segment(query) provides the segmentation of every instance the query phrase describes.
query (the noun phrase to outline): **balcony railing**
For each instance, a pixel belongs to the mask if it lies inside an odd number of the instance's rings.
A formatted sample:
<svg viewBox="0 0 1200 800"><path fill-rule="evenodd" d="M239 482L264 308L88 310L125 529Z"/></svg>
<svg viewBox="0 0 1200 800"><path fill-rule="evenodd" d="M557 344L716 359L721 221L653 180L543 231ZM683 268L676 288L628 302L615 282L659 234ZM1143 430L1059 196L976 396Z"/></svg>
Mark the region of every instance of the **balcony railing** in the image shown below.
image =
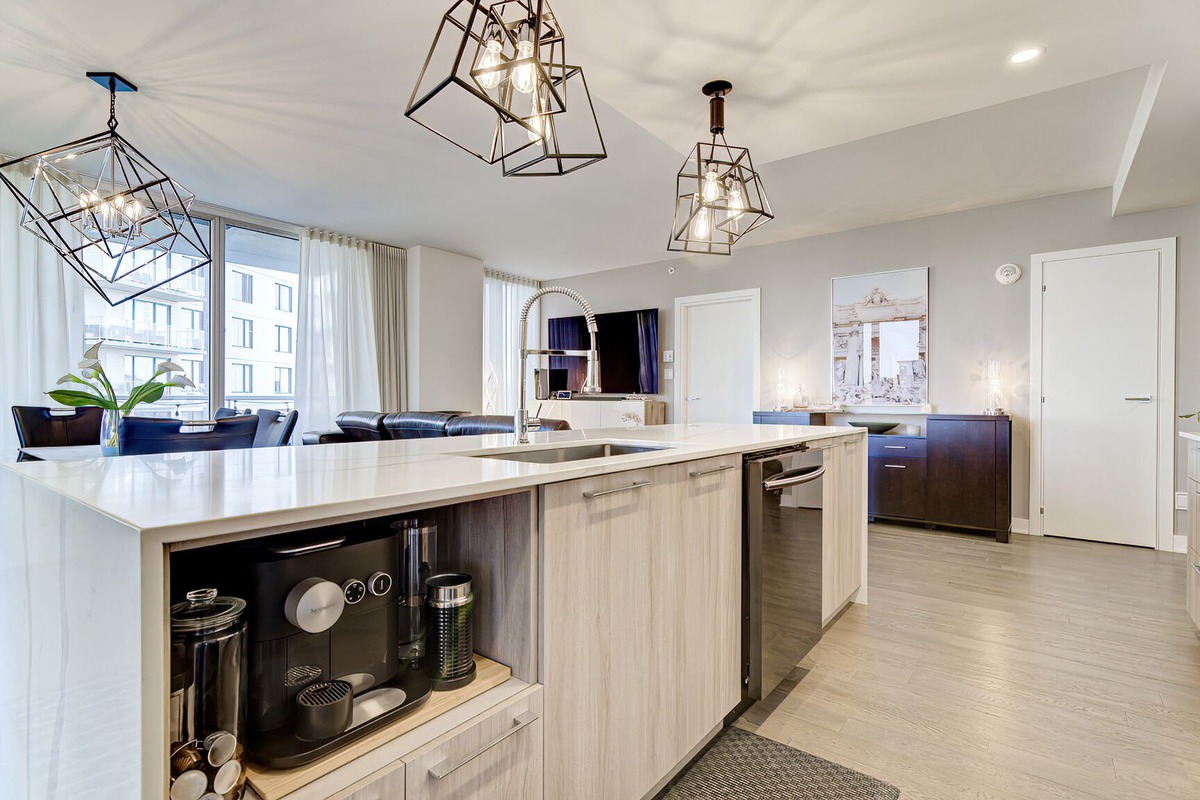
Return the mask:
<svg viewBox="0 0 1200 800"><path fill-rule="evenodd" d="M102 318L88 318L85 322L84 332L85 338L90 340L103 339L113 342L125 342L133 344L159 346L176 350L205 351L207 344L206 331L194 329L187 327L137 321L109 321Z"/></svg>
<svg viewBox="0 0 1200 800"><path fill-rule="evenodd" d="M201 270L196 270L177 276L158 288L162 290L194 297L202 297L207 293L206 279ZM171 271L163 267L144 267L134 271L123 278L118 283L124 283L136 286L146 286L169 278Z"/></svg>

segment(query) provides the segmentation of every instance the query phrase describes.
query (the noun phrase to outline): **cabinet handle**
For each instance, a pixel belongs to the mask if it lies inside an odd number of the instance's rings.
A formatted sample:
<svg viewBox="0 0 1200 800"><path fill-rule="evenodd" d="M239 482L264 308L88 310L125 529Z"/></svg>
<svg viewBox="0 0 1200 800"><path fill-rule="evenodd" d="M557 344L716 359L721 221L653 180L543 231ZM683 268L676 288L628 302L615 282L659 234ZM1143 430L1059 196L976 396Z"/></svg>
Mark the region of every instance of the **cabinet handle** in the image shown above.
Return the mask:
<svg viewBox="0 0 1200 800"><path fill-rule="evenodd" d="M902 450L906 450L907 448L906 446L892 445L884 445L883 448L886 449Z"/></svg>
<svg viewBox="0 0 1200 800"><path fill-rule="evenodd" d="M612 494L628 491L644 488L652 485L651 481L635 482L628 486L594 492L584 492L584 497L589 499L596 498Z"/></svg>
<svg viewBox="0 0 1200 800"><path fill-rule="evenodd" d="M907 469L907 466L903 465L886 464L882 465L886 468L895 469Z"/></svg>
<svg viewBox="0 0 1200 800"><path fill-rule="evenodd" d="M502 742L522 729L537 721L538 717L533 711L525 711L513 719L513 726L477 751L452 764L448 763L448 759L438 763L429 769L429 775L438 780L443 779L465 765Z"/></svg>
<svg viewBox="0 0 1200 800"><path fill-rule="evenodd" d="M711 469L690 472L690 477L696 478L719 473L735 469L736 465L722 465Z"/></svg>

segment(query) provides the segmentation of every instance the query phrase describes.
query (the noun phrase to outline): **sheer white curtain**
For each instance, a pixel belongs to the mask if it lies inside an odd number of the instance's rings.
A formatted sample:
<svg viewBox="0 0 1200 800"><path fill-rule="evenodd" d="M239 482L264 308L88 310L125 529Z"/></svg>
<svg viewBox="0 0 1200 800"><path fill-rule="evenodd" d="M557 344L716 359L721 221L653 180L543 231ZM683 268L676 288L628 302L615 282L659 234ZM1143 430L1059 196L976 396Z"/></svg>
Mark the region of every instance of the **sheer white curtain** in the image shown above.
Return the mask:
<svg viewBox="0 0 1200 800"><path fill-rule="evenodd" d="M518 350L520 346L518 318L523 304L540 286L539 282L485 269L483 299L483 408L485 414L514 414L518 404L519 383L517 378ZM531 340L535 347L540 335L540 308L536 305L530 315ZM531 380L534 363L531 358L525 380Z"/></svg>
<svg viewBox="0 0 1200 800"><path fill-rule="evenodd" d="M296 403L303 430L333 429L337 413L350 410L380 410L381 400L373 305L371 248L368 242L310 228L302 234L299 273L296 371Z"/></svg>
<svg viewBox="0 0 1200 800"><path fill-rule="evenodd" d="M17 448L16 431L9 412L12 405L55 406L43 392L52 388L59 377L74 368L83 354L83 293L87 288L82 280L62 263L55 250L20 225L22 207L8 189L0 187L0 411L4 415L0 425L0 459L11 460ZM9 175L20 187L28 177L14 173Z"/></svg>
<svg viewBox="0 0 1200 800"><path fill-rule="evenodd" d="M406 250L376 243L371 246L374 299L375 327L382 410L389 412L407 410L406 350Z"/></svg>

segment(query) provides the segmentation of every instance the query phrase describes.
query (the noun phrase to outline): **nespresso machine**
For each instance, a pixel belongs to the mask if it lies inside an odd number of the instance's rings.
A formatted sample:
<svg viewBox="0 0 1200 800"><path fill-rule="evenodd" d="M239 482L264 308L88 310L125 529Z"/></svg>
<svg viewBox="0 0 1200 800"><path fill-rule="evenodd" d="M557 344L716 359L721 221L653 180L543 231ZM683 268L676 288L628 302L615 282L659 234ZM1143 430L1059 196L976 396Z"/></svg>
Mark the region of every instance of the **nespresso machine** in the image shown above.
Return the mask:
<svg viewBox="0 0 1200 800"><path fill-rule="evenodd" d="M326 529L274 539L247 552L244 593L249 609L249 666L248 750L252 759L268 767L285 768L309 762L409 711L428 697L431 681L408 659L399 658L399 587L393 577L401 565L401 536L393 529L358 525Z"/></svg>

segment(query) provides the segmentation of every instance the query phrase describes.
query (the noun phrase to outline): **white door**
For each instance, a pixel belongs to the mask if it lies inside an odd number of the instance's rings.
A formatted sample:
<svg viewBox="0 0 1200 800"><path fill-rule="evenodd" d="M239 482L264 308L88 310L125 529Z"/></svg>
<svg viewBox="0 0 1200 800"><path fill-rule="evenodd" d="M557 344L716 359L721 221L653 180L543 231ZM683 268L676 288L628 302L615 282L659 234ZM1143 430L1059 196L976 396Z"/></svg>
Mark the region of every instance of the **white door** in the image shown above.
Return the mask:
<svg viewBox="0 0 1200 800"><path fill-rule="evenodd" d="M759 393L759 374L760 300L758 288L745 291L676 299L676 369L675 420L681 423L725 422L751 424Z"/></svg>
<svg viewBox="0 0 1200 800"><path fill-rule="evenodd" d="M1153 547L1157 540L1157 462L1159 443L1160 252L1153 249L1044 261L1042 266L1041 429L1042 533L1049 535Z"/></svg>

